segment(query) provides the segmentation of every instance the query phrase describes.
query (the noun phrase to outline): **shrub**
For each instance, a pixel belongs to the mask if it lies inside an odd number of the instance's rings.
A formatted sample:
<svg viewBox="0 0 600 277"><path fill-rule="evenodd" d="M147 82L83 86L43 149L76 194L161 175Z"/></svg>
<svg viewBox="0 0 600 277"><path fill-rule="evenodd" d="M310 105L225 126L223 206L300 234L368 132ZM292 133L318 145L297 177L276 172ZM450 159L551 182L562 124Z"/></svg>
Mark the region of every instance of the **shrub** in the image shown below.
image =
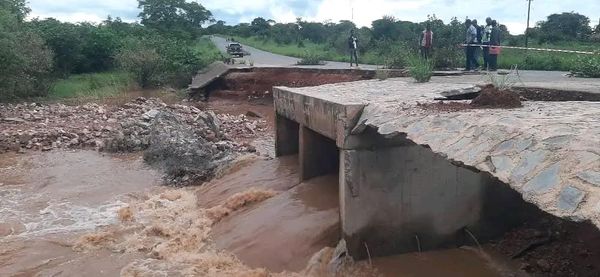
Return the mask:
<svg viewBox="0 0 600 277"><path fill-rule="evenodd" d="M579 56L575 59L572 71L576 76L592 78L600 78L600 53L596 53L595 55L583 55Z"/></svg>
<svg viewBox="0 0 600 277"><path fill-rule="evenodd" d="M142 88L146 88L159 85L163 73L166 68L166 62L164 58L160 56L156 49L150 47L138 40L131 40L119 52L116 57L116 59L123 70L132 74L135 80Z"/></svg>
<svg viewBox="0 0 600 277"><path fill-rule="evenodd" d="M435 48L432 55L432 59L434 67L440 69L453 69L463 66L464 56L464 51L462 51L452 47L447 47L443 48Z"/></svg>
<svg viewBox="0 0 600 277"><path fill-rule="evenodd" d="M417 83L422 83L429 82L433 74L433 66L432 62L427 60L416 57L411 57L409 60L410 66L409 71L409 75L415 79Z"/></svg>
<svg viewBox="0 0 600 277"><path fill-rule="evenodd" d="M390 46L389 50L385 51L384 56L384 66L389 69L399 69L406 68L409 63L408 62L410 50L403 46Z"/></svg>
<svg viewBox="0 0 600 277"><path fill-rule="evenodd" d="M43 96L47 95L51 80L49 74L52 67L52 52L44 46L44 42L38 35L27 28L12 14L0 9L0 100L8 100L20 98Z"/></svg>
<svg viewBox="0 0 600 277"><path fill-rule="evenodd" d="M501 91L510 90L519 83L523 83L520 77L517 65L514 66L512 66L508 74L497 74L492 72L488 72L487 77L491 85Z"/></svg>
<svg viewBox="0 0 600 277"><path fill-rule="evenodd" d="M303 56L300 61L297 62L298 65L322 65L323 63L322 59L323 60L322 56L316 53L307 51Z"/></svg>
<svg viewBox="0 0 600 277"><path fill-rule="evenodd" d="M177 40L160 37L153 37L144 39L134 38L126 40L125 44L117 55L117 60L122 68L126 71L132 74L140 86L144 88L161 85L170 85L176 87L183 87L189 84L194 74L212 62L218 60L222 57L214 45L201 41L192 46L185 42Z"/></svg>

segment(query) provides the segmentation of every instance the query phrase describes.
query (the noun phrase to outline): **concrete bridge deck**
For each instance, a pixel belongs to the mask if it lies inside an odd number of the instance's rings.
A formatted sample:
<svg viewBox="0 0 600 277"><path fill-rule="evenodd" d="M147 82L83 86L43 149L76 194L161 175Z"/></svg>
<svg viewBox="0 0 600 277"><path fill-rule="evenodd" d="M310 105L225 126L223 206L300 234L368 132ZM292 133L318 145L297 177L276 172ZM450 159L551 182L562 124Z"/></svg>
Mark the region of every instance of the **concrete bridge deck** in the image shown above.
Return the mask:
<svg viewBox="0 0 600 277"><path fill-rule="evenodd" d="M429 233L432 248L439 247L456 235L461 226L481 231L489 228L489 219L510 221L510 217L517 217L516 204L520 197L549 213L574 220L589 220L600 227L600 102L525 102L524 107L516 109L468 109L446 112L424 108L422 104L433 103L440 92L471 87L465 84L434 83L418 84L398 79L383 81L374 80L303 88L276 88L274 93L278 124L277 150L280 155L299 151L303 177L309 178L319 174L318 169L334 161L323 157L332 147L322 143L312 152L310 144L316 141L317 134L332 140L339 153L342 228L350 245L369 240L366 236L379 237L370 241L374 244L392 243L390 247L381 246L381 253L407 252L409 240L390 239L390 236L408 236L412 233ZM516 197L505 191L493 191L506 183L518 193ZM494 206L487 205L496 198L505 198ZM489 211L500 208L504 216ZM458 164L460 168L450 168L447 163ZM298 137L299 146L289 142ZM298 132L289 131L299 127Z"/></svg>

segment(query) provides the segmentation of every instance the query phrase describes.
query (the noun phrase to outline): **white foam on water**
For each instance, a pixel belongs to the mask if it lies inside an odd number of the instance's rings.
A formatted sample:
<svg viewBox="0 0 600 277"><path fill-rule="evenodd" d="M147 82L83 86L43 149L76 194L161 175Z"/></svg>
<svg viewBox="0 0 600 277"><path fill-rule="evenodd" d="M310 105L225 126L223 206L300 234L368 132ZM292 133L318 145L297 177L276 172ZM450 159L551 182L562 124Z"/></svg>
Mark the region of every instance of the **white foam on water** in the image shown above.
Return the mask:
<svg viewBox="0 0 600 277"><path fill-rule="evenodd" d="M106 226L117 223L118 219L116 215L118 210L126 206L126 202L116 199L98 206L88 206L72 204L68 201L55 200L45 201L43 194L35 194L17 189L8 189L0 192L0 222L18 222L26 228L23 232L5 237L2 239L39 237L52 234L56 234L77 232L94 230L99 227ZM33 203L43 203L48 205L41 210L36 210Z"/></svg>

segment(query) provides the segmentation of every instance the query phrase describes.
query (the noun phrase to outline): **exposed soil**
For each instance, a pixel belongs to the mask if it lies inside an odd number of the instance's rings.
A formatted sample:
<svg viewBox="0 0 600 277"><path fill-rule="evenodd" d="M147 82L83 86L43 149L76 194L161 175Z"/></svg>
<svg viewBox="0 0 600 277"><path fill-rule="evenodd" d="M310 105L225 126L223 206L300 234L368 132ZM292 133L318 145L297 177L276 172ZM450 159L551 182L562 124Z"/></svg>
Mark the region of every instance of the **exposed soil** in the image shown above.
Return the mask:
<svg viewBox="0 0 600 277"><path fill-rule="evenodd" d="M534 220L527 222L522 226L506 234L498 243L492 247L505 255L521 262L521 269L536 276L600 276L600 233L596 227L589 223L578 223L561 219L544 213Z"/></svg>
<svg viewBox="0 0 600 277"><path fill-rule="evenodd" d="M519 94L509 90L500 90L496 88L492 85L485 85L480 93L476 98L472 100L471 105L475 107L484 108L517 108L522 107L522 105Z"/></svg>
<svg viewBox="0 0 600 277"><path fill-rule="evenodd" d="M520 95L524 99L528 101L591 101L595 102L600 101L600 93L595 93L576 91L569 91L548 89L538 88L522 88L516 87L511 89Z"/></svg>
<svg viewBox="0 0 600 277"><path fill-rule="evenodd" d="M205 94L207 92L211 95L220 90L220 97L227 97L229 94L235 97L242 96L249 98L261 97L267 95L271 95L273 86L302 87L363 80L374 79L374 71L352 70L330 70L308 69L282 68L253 68L255 69L236 70L218 79L204 89ZM194 95L199 97L201 95Z"/></svg>

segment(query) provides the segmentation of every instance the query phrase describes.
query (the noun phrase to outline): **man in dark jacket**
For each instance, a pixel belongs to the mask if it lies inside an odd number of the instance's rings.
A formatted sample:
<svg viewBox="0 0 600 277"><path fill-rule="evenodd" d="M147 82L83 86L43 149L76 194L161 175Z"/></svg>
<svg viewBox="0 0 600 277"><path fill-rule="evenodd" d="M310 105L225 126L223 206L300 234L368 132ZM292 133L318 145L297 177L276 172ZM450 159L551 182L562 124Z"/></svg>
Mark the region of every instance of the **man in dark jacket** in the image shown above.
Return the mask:
<svg viewBox="0 0 600 277"><path fill-rule="evenodd" d="M500 46L501 40L501 31L497 23L497 21L493 20L492 23L492 28L490 38L490 47L496 46ZM489 70L492 71L497 71L497 61L499 52L495 52L495 48L490 48L489 63Z"/></svg>
<svg viewBox="0 0 600 277"><path fill-rule="evenodd" d="M348 45L350 52L350 58L351 58L350 62L351 68L353 65L353 61L355 61L357 68L358 66L358 58L357 54L358 48L358 39L355 35L354 30L351 30L350 36L348 39Z"/></svg>
<svg viewBox="0 0 600 277"><path fill-rule="evenodd" d="M481 45L483 32L482 27L478 25L478 22L475 18L472 22L472 23L476 30L476 39L475 44L480 45ZM480 66L479 62L481 46L473 46L474 48L473 53L473 57L474 69L478 69Z"/></svg>

